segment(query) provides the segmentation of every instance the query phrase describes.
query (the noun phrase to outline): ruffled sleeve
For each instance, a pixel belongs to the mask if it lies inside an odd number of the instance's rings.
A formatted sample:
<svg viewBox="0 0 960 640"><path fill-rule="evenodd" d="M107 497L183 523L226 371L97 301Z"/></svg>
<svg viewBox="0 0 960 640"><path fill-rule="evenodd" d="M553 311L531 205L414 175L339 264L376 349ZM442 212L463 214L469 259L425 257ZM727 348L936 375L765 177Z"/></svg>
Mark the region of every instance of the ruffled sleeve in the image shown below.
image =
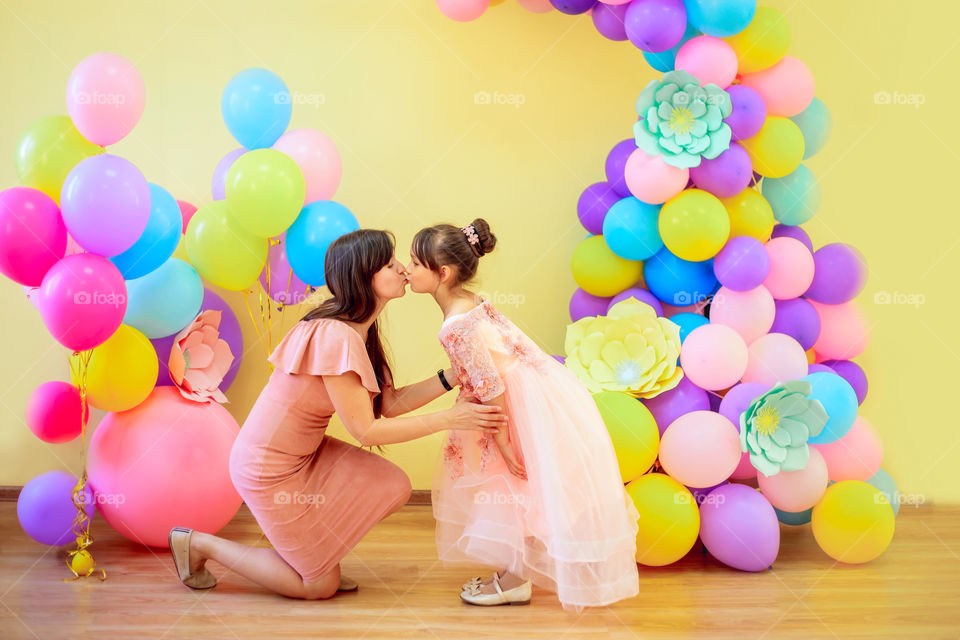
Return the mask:
<svg viewBox="0 0 960 640"><path fill-rule="evenodd" d="M455 321L441 332L440 340L451 361L462 387L462 391L472 395L482 402L487 402L505 392L505 386L490 350L488 343L489 337L483 325L470 316L466 321L460 320Z"/></svg>
<svg viewBox="0 0 960 640"><path fill-rule="evenodd" d="M268 359L277 369L290 374L325 375L338 375L351 370L358 374L364 387L375 394L380 392L375 373L366 351L365 345L360 335L346 323L332 319L316 319L298 322L284 337Z"/></svg>

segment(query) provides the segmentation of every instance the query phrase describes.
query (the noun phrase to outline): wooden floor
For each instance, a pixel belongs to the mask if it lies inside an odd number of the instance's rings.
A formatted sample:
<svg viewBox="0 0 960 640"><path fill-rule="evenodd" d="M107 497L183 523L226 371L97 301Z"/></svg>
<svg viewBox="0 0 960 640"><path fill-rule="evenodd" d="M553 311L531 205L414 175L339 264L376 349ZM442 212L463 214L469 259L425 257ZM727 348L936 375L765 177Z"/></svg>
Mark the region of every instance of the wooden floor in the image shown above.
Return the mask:
<svg viewBox="0 0 960 640"><path fill-rule="evenodd" d="M409 505L374 528L343 563L344 573L360 581L360 591L326 601L304 602L276 596L210 562L220 581L215 590L192 592L177 581L167 550L149 550L124 540L98 518L94 524L96 558L107 570L109 579L64 582L63 549L42 547L28 539L18 526L15 503L0 504L0 638L341 638L674 638L960 638L960 506L903 507L892 546L880 559L863 566L838 565L818 550L808 527L784 527L780 557L773 570L757 574L739 573L722 566L697 548L677 565L659 569L641 568L641 596L607 608L586 610L581 614L563 611L552 594L535 589L532 606L486 609L460 604L457 586L476 572L471 568L443 568L436 560L430 507ZM267 545L245 507L220 535L251 544Z"/></svg>

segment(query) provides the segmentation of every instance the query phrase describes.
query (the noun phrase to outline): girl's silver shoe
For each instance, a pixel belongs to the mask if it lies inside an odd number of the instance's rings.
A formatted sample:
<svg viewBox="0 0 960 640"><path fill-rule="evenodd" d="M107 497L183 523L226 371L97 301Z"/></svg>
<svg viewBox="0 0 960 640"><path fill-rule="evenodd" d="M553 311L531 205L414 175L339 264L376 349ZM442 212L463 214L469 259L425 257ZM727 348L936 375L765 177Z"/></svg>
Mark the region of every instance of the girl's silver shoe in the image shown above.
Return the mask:
<svg viewBox="0 0 960 640"><path fill-rule="evenodd" d="M485 594L481 592L481 584L472 585L469 590L464 590L460 596L462 601L468 604L479 606L522 605L530 605L532 590L532 585L530 580L512 589L503 592L500 584L499 575L495 573L493 582L496 592L492 594Z"/></svg>

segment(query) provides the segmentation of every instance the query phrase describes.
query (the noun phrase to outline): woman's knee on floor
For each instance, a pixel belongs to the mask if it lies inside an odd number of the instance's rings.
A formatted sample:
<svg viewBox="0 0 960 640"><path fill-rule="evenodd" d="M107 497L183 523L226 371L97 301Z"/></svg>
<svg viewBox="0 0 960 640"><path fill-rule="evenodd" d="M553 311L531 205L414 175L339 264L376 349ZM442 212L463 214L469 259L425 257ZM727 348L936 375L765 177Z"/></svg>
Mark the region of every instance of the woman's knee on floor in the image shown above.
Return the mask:
<svg viewBox="0 0 960 640"><path fill-rule="evenodd" d="M316 581L303 581L301 592L298 597L307 600L329 599L336 594L340 584L339 566Z"/></svg>

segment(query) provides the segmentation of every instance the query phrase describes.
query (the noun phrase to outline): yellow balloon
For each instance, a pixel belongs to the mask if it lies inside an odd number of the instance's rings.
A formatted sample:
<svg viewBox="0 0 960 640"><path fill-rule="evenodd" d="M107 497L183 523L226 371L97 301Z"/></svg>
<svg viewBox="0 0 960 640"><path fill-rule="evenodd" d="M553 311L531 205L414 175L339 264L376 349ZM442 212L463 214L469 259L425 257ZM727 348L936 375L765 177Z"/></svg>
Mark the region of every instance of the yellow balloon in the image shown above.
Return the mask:
<svg viewBox="0 0 960 640"><path fill-rule="evenodd" d="M115 333L103 343L92 350L86 376L87 398L91 406L112 412L124 411L139 405L150 394L157 380L159 363L155 349L149 339L137 329L126 325L120 325ZM79 354L72 355L71 378L74 385L80 385L77 376Z"/></svg>
<svg viewBox="0 0 960 640"><path fill-rule="evenodd" d="M85 550L81 550L76 552L70 560L70 566L74 573L80 576L89 576L95 568L95 563L91 554Z"/></svg>
<svg viewBox="0 0 960 640"><path fill-rule="evenodd" d="M748 187L735 196L721 200L729 216L731 228L730 237L745 236L753 237L762 242L769 240L775 225L775 217L771 206L758 190Z"/></svg>
<svg viewBox="0 0 960 640"><path fill-rule="evenodd" d="M21 185L41 190L59 204L62 185L65 179L74 166L83 159L104 153L104 148L87 141L78 131L68 116L49 116L35 121L28 126L20 137L15 151L14 166Z"/></svg>
<svg viewBox="0 0 960 640"><path fill-rule="evenodd" d="M662 473L649 473L638 478L626 485L626 490L640 513L636 560L640 563L649 566L663 566L680 560L693 546L699 533L700 523L699 509L690 491L674 479Z"/></svg>
<svg viewBox="0 0 960 640"><path fill-rule="evenodd" d="M894 514L886 495L874 486L862 481L849 480L837 482L828 487L820 501L813 507L811 522L813 535L823 551L836 560L848 563L864 563L875 559L888 547L894 534L895 520Z"/></svg>
<svg viewBox="0 0 960 640"><path fill-rule="evenodd" d="M610 436L615 451L622 480L627 483L649 470L657 457L659 445L659 431L653 415L639 400L625 393L613 391L604 391L593 396Z"/></svg>
<svg viewBox="0 0 960 640"><path fill-rule="evenodd" d="M671 253L684 260L698 262L707 260L713 257L722 249L730 234L730 222L729 217L722 203L716 196L699 189L686 189L664 204L660 211L658 223L659 231L664 244Z"/></svg>
<svg viewBox="0 0 960 640"><path fill-rule="evenodd" d="M254 236L237 225L231 223L229 205L226 200L218 200L201 207L193 216L188 225L185 236L186 251L190 262L204 278L216 285L229 290L241 290L255 283L266 262L269 239Z"/></svg>
<svg viewBox="0 0 960 640"><path fill-rule="evenodd" d="M758 6L753 19L744 30L733 36L724 39L736 53L738 61L738 72L742 74L758 72L775 64L787 53L791 40L791 31L786 18L780 11L771 7Z"/></svg>
<svg viewBox="0 0 960 640"><path fill-rule="evenodd" d="M776 116L768 116L761 130L754 136L741 142L751 158L754 171L765 177L780 178L793 172L800 164L803 158L805 146L802 132L796 124L788 118Z"/></svg>
<svg viewBox="0 0 960 640"><path fill-rule="evenodd" d="M571 263L572 274L578 286L586 292L596 296L606 297L615 295L634 285L642 276L642 262L629 260L619 257L610 250L602 236L598 235L585 239L574 251Z"/></svg>

